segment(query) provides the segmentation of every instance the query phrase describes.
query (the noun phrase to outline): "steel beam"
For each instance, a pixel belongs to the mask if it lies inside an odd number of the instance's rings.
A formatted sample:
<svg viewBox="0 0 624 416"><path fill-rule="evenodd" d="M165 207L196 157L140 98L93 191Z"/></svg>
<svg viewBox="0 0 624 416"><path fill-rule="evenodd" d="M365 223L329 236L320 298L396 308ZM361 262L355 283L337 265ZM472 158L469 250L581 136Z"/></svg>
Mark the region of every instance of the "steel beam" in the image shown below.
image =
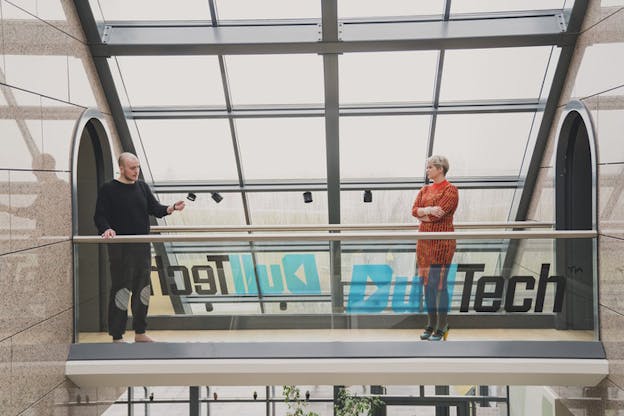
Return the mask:
<svg viewBox="0 0 624 416"><path fill-rule="evenodd" d="M126 121L125 116L114 81L111 71L106 58L96 54L97 47L100 43L100 35L90 5L88 1L74 0L74 4L80 20L81 24L83 30L92 55L95 67L102 85L102 89L106 97L123 150L136 153L130 132Z"/></svg>
<svg viewBox="0 0 624 416"><path fill-rule="evenodd" d="M284 180L267 183L247 183L243 186L232 183L228 184L208 181L194 182L160 182L153 185L152 190L157 193L215 192L225 193L234 192L291 192L314 191L328 191L328 186L325 181L311 182L301 182ZM361 191L367 189L374 190L413 190L422 187L422 181L411 178L398 178L393 180L381 180L361 182L351 181L340 183L340 191ZM498 177L478 177L452 178L453 183L460 189L516 189L520 184L517 177L505 176Z"/></svg>
<svg viewBox="0 0 624 416"><path fill-rule="evenodd" d="M464 114L517 113L544 111L545 103L532 99L520 99L518 100L488 100L457 102L433 103L424 103L412 102L385 104L353 105L343 104L337 109L340 117L357 116L382 116L415 115ZM135 107L126 111L126 118L146 120L157 119L194 119L281 118L325 117L325 108L320 105L302 105L300 106L263 106L228 108L216 107L195 107L183 106L161 107L152 106L148 107Z"/></svg>
<svg viewBox="0 0 624 416"><path fill-rule="evenodd" d="M341 223L340 170L339 121L340 117L339 110L339 63L337 54L328 53L323 56L324 74L324 92L325 102L324 106L327 179L328 219L329 224L337 224ZM341 281L341 241L330 241L329 245L330 259L330 288L332 295L332 312L337 313L342 313L344 296ZM324 42L335 42L339 40L339 31L337 13L337 0L327 0L322 2L322 22L323 28L321 32L322 38L317 40Z"/></svg>
<svg viewBox="0 0 624 416"><path fill-rule="evenodd" d="M512 207L517 206L515 212L510 213L509 220L522 221L527 218L530 203L533 197L534 191L548 139L555 117L556 110L566 81L570 63L574 54L577 36L582 24L588 5L588 0L576 0L572 9L567 31L575 36L572 43L562 48L555 72L534 147L527 165L522 166L521 170L527 173L519 178L521 182L519 188L523 188L519 197L512 200ZM511 241L508 250L503 262L503 274L512 269L519 249L518 243Z"/></svg>
<svg viewBox="0 0 624 416"><path fill-rule="evenodd" d="M336 37L330 35L324 15L322 24L307 21L299 23L281 24L247 24L214 26L211 22L195 22L148 24L141 22L110 23L104 27L103 41L91 46L94 56L109 57L119 55L210 55L303 53L334 54L358 52L488 48L550 45L565 46L573 43L576 36L565 31L565 22L561 11L543 15L526 15L516 16L484 15L444 20L354 21L343 21L336 30Z"/></svg>
<svg viewBox="0 0 624 416"><path fill-rule="evenodd" d="M569 67L574 51L576 43L576 36L580 30L581 26L588 4L588 0L575 0L567 31L575 35L573 42L562 49L556 69L549 95L545 106L544 113L535 144L529 163L522 193L518 203L518 208L516 213L515 220L522 220L526 219L530 203L548 139L555 116L556 111L567 76Z"/></svg>

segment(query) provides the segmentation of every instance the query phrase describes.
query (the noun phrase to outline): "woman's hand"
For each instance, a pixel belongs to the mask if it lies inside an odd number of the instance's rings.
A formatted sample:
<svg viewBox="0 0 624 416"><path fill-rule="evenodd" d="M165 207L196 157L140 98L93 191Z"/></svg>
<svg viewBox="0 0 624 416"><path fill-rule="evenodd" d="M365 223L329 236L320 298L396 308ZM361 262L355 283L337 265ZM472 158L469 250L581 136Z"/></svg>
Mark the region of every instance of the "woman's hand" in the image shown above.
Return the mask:
<svg viewBox="0 0 624 416"><path fill-rule="evenodd" d="M437 217L438 218L442 217L445 213L445 211L439 206L429 206L431 207L426 207L424 208L426 215L431 216Z"/></svg>

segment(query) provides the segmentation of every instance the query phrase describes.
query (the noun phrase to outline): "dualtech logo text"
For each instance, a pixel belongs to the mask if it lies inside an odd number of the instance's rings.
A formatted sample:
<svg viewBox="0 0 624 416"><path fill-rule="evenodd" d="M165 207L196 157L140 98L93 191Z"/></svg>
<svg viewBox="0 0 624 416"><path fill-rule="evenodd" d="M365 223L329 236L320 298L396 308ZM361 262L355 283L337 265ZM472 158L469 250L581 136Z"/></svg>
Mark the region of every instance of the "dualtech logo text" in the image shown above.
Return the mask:
<svg viewBox="0 0 624 416"><path fill-rule="evenodd" d="M254 264L251 254L207 255L205 264L194 265L189 268L183 265L165 266L160 256L155 256L155 265L152 269L157 272L163 295L250 295L278 295L282 294L303 295L323 295L315 254L284 254L278 264ZM554 293L551 312L561 312L566 284L565 276L550 275L550 264L542 264L538 276L525 275L508 277L482 275L486 264L451 264L446 267L432 266L429 272L429 284L438 284L440 278L444 280L449 295L460 299L459 312L488 312L493 313L501 311L521 313L544 311L544 305L549 284ZM397 313L420 313L427 309L421 300L423 287L420 276L397 276L390 265L384 264L354 264L351 269L351 279L345 279L346 311L350 313L363 313L372 314L390 311Z"/></svg>

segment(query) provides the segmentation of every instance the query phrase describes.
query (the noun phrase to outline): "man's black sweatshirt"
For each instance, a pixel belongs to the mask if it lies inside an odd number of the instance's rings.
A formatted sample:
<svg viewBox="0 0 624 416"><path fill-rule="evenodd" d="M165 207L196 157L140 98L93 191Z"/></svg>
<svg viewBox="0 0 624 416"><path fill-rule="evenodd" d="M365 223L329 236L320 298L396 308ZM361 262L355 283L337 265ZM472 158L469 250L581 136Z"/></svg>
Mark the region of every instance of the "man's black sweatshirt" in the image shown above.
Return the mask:
<svg viewBox="0 0 624 416"><path fill-rule="evenodd" d="M113 180L104 184L100 189L98 195L94 220L100 234L110 228L114 230L117 235L131 235L148 234L150 229L149 214L160 218L167 215L167 206L163 205L158 202L145 182L140 181L130 184L126 184L117 180Z"/></svg>

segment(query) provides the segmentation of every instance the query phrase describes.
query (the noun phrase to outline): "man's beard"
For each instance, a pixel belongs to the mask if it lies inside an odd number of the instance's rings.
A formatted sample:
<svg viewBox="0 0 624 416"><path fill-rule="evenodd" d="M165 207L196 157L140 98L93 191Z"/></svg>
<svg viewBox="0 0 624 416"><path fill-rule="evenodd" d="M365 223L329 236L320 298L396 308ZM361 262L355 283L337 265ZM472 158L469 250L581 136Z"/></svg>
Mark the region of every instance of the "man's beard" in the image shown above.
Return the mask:
<svg viewBox="0 0 624 416"><path fill-rule="evenodd" d="M124 172L123 176L126 181L130 182L134 182L137 180L135 179L130 177L126 174Z"/></svg>

